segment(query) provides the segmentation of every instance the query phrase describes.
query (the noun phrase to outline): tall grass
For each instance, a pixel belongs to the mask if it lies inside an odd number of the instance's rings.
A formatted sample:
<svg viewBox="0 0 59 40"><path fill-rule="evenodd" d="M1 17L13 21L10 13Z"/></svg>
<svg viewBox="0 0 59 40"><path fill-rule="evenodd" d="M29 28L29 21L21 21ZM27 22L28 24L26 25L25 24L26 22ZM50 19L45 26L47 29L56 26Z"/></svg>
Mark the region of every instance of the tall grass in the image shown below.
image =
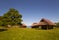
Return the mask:
<svg viewBox="0 0 59 40"><path fill-rule="evenodd" d="M10 28L10 29L6 31L0 32L0 40L59 40L59 28L54 29L50 30L39 30L27 28Z"/></svg>

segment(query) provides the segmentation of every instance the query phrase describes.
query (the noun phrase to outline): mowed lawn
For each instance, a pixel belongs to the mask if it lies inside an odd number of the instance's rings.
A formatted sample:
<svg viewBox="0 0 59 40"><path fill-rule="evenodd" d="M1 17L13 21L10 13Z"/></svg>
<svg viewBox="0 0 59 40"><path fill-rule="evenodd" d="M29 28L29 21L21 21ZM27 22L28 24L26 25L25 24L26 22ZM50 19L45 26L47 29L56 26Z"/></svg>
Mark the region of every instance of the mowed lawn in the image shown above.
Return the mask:
<svg viewBox="0 0 59 40"><path fill-rule="evenodd" d="M28 28L10 28L10 29L6 31L0 32L0 40L59 40L59 28L54 29L50 30L41 30Z"/></svg>

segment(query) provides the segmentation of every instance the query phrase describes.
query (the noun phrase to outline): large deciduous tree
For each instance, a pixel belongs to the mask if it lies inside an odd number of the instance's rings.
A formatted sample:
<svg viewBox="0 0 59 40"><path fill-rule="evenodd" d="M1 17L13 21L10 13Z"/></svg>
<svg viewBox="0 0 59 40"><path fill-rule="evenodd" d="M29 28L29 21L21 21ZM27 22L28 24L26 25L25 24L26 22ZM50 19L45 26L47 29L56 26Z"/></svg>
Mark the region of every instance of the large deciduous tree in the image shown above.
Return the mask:
<svg viewBox="0 0 59 40"><path fill-rule="evenodd" d="M21 24L22 20L22 15L18 12L19 11L13 8L12 8L2 16L0 18L1 19L0 22L1 24L6 25L16 25Z"/></svg>

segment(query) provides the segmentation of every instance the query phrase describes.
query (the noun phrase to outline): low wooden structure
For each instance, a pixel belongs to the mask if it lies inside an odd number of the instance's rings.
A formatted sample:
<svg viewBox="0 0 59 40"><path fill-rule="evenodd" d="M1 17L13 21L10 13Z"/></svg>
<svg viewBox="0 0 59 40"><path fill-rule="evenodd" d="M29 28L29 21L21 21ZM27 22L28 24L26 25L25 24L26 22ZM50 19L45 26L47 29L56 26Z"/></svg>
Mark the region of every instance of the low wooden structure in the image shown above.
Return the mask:
<svg viewBox="0 0 59 40"><path fill-rule="evenodd" d="M53 29L53 27L57 24L55 24L51 21L47 19L43 18L39 21L41 22L35 23L32 24L32 28L39 28L40 27L42 29Z"/></svg>
<svg viewBox="0 0 59 40"><path fill-rule="evenodd" d="M23 23L21 26L21 28L26 28L27 26Z"/></svg>
<svg viewBox="0 0 59 40"><path fill-rule="evenodd" d="M38 26L38 23L34 23L30 26L33 28L38 28L39 24Z"/></svg>
<svg viewBox="0 0 59 40"><path fill-rule="evenodd" d="M26 28L27 26L23 23L22 23L18 25L12 25L14 26L8 25L7 24L7 28L15 27L16 28L20 28L18 27L22 28Z"/></svg>

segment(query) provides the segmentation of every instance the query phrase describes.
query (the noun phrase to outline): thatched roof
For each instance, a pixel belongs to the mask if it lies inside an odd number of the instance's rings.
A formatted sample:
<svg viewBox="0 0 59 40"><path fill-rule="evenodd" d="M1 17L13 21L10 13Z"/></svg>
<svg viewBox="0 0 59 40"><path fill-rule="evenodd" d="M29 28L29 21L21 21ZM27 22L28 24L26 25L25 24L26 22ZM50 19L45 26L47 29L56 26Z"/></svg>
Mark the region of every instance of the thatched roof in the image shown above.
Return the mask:
<svg viewBox="0 0 59 40"><path fill-rule="evenodd" d="M44 25L42 24L50 25L54 25L56 24L51 21L47 19L43 18L42 18L39 23L40 24ZM42 22L44 23L41 23Z"/></svg>
<svg viewBox="0 0 59 40"><path fill-rule="evenodd" d="M33 23L32 26L37 26L39 24L37 23Z"/></svg>
<svg viewBox="0 0 59 40"><path fill-rule="evenodd" d="M39 21L41 22L35 23L33 23L32 26L37 26L48 25L56 25L56 24L49 20L44 18L43 18Z"/></svg>
<svg viewBox="0 0 59 40"><path fill-rule="evenodd" d="M39 22L38 25L47 25L47 23L43 22Z"/></svg>

